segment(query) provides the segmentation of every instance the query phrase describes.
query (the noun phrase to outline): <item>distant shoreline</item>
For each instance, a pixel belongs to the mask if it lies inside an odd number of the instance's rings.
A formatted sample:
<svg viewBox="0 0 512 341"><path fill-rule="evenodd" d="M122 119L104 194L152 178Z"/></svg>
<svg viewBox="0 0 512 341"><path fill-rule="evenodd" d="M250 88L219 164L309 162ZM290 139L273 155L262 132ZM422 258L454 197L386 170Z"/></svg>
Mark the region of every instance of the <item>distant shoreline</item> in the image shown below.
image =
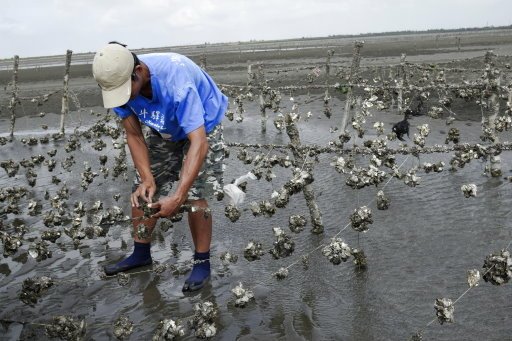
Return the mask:
<svg viewBox="0 0 512 341"><path fill-rule="evenodd" d="M192 50L200 48L208 48L232 46L242 46L249 47L260 44L277 44L282 43L284 44L297 41L310 41L335 39L356 39L361 38L403 36L420 35L449 34L458 33L463 34L483 32L502 31L512 30L512 24L505 26L494 26L448 29L433 29L417 31L409 30L399 31L373 32L349 35L339 34L335 34L326 36L310 37L300 37L283 39L269 40L255 40L231 42L222 42L194 44L147 48L133 49L135 53L148 53L164 49L169 50ZM22 59L29 59L52 58L65 55L63 54L35 56L19 57ZM74 59L78 56L89 56L94 52L82 52L73 53ZM4 68L5 61L12 61L13 57L9 58L0 58L0 70Z"/></svg>

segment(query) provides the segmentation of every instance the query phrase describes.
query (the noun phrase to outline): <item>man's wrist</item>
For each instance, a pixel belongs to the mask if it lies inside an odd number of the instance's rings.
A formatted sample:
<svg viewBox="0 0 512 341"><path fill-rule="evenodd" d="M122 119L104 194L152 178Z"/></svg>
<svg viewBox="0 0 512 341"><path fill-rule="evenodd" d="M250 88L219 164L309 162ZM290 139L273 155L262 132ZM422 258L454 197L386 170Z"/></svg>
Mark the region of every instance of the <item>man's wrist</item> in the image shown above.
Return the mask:
<svg viewBox="0 0 512 341"><path fill-rule="evenodd" d="M174 194L174 195L180 203L181 203L185 202L187 197L188 197L188 191L184 193L182 190L178 189L177 190Z"/></svg>
<svg viewBox="0 0 512 341"><path fill-rule="evenodd" d="M149 182L154 183L154 177L152 175L146 176L142 176L141 174L141 178L142 182Z"/></svg>

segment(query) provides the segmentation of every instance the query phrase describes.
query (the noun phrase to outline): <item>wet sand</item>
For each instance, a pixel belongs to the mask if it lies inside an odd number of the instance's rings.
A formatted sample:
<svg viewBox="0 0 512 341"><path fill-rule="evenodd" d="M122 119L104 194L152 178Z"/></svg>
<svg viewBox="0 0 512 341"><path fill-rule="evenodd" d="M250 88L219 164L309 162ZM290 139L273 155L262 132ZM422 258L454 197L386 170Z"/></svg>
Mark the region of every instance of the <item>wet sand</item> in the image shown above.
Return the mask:
<svg viewBox="0 0 512 341"><path fill-rule="evenodd" d="M423 174L420 186L412 188L393 178L383 189L392 202L388 211L374 211L374 222L367 233L359 235L349 228L340 235L349 245L363 249L368 258L368 269L362 271L349 262L333 266L316 248L343 229L354 209L372 202L379 187L354 190L345 185L345 176L338 174L330 164L335 155L322 154L315 168L313 185L325 224L325 234L320 236L309 233L310 223L300 235L288 231L288 217L292 214L308 214L303 194L294 195L285 209L281 209L272 217L252 216L249 202L266 199L290 177L291 169L277 168L274 182L259 181L248 184L248 195L240 220L232 224L224 215L225 202L211 202L215 224L212 248L215 255L227 250L239 256L238 263L225 266L217 257L212 260L212 283L199 293L185 297L180 289L186 275L170 271L135 275L128 286L120 286L115 279L101 280L98 275L102 265L121 259L132 247L129 223L117 223L110 226L106 237L84 239L77 249L65 234L51 247L53 257L38 263L27 254L28 242L13 256L0 260L0 319L45 323L54 315L82 316L88 323L86 339L103 340L114 339L111 324L121 314L127 314L136 326L130 340L150 339L162 318L185 319L193 315L193 305L208 299L220 308L216 321L219 340L341 340L404 340L420 329L424 329L426 340L506 340L512 333L510 323L512 303L509 299L510 284L499 287L483 282L456 304L454 324L426 324L435 318L434 300L441 297L456 298L466 290L465 270L480 269L486 256L505 247L512 238L508 207L512 204L509 181L483 176L483 163L475 161L454 173ZM110 169L119 151L106 139L107 147L100 152L92 148L93 141L83 140L79 150L71 153L64 152L65 140L28 146L21 142L22 138L50 134L39 127L46 123L52 133L59 126L60 92L38 107L30 97L61 90L63 67L20 70L20 95L26 99L19 110L15 141L0 147L0 160L29 158L56 148L59 162L74 154L76 163L69 172L59 166L52 172L39 165L36 188L28 188L23 169L12 179L0 169L0 186L26 186L30 192L20 205L23 213L2 215L4 225L18 219L30 227L25 239L36 240L44 227L40 216L30 217L25 209L30 198L43 202L43 213L51 204L43 198L45 189L53 196L65 182L70 191L69 207L78 200L90 205L96 200L102 200L105 207L118 206L129 213L130 181L97 176L86 192L79 186L85 160L96 172L100 167L98 156L106 153ZM271 71L306 65L323 67L328 49L335 49L332 65L351 65L351 40L318 39L263 43L237 51L236 46L207 47L207 68L219 83L245 85L248 61L264 61L265 71L274 78L273 85L304 84L308 70L277 75ZM512 54L512 35L475 32L462 38L461 52L457 48L454 34L442 35L436 49L436 35L406 36L365 38L361 65L395 65L403 52L414 63L444 63L450 67L481 67L485 50L492 49L500 55ZM299 104L300 113L313 112L311 119L298 125L303 143L324 145L338 136L329 130L341 121L345 95L333 94L331 120L323 115L323 90L308 94L301 91L283 94L282 112L291 110L290 96ZM72 65L70 87L78 99L67 121L67 132L78 126L85 129L107 112L100 107L100 92L90 75L90 65ZM244 122L225 121L225 140L232 142L288 144L288 136L275 130L269 118L266 134L260 133L259 107L257 101L245 103ZM179 265L190 259L194 248L184 219L168 231L156 229L152 249L153 258L160 263ZM462 142L480 142L480 110L475 104L455 100L453 110L459 115L453 126L461 130ZM33 306L24 305L18 298L23 279L47 274L60 281ZM8 340L45 340L42 327L32 324L0 324L0 336ZM271 228L281 226L296 242L294 255L274 261L268 252L275 240ZM411 119L411 137L417 125L428 123L431 129L427 145L444 142L448 128L443 121L421 116ZM256 300L243 310L233 306L231 289L240 282L254 291ZM451 154L414 156L397 156L397 163L408 169L424 162L450 161ZM376 121L384 122L386 133L399 118L394 110L377 112L367 120L368 133L365 138L374 138L371 128ZM252 169L237 159L238 150L232 149L225 173L227 183ZM265 255L258 261L250 262L243 257L243 250L250 239L264 244ZM8 92L0 92L0 125L4 134L8 128ZM477 198L464 199L459 186L468 183L476 183L479 190ZM278 282L271 274L293 263L289 278ZM512 158L505 152L502 157L504 176L511 175ZM189 47L182 50L198 62L204 47ZM0 71L1 85L10 78L9 71ZM58 185L50 183L52 174L64 181ZM499 136L504 141L511 141L510 131ZM308 254L307 267L302 264L301 257ZM323 84L325 80L321 75L313 84ZM196 339L190 333L182 339ZM354 139L353 143L362 144L363 139ZM130 166L128 179L134 174ZM118 202L112 197L121 194Z"/></svg>

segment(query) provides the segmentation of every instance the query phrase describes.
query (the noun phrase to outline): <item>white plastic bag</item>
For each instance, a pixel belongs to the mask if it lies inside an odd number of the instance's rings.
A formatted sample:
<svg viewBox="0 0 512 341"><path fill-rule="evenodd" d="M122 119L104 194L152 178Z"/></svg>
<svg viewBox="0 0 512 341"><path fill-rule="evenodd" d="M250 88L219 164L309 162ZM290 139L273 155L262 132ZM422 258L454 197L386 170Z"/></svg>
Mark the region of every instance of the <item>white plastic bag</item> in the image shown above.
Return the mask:
<svg viewBox="0 0 512 341"><path fill-rule="evenodd" d="M244 202L245 198L245 193L237 186L240 184L248 180L257 180L256 176L253 173L249 172L248 173L236 179L233 184L228 184L223 187L224 194L228 198L229 204L236 206L240 205Z"/></svg>

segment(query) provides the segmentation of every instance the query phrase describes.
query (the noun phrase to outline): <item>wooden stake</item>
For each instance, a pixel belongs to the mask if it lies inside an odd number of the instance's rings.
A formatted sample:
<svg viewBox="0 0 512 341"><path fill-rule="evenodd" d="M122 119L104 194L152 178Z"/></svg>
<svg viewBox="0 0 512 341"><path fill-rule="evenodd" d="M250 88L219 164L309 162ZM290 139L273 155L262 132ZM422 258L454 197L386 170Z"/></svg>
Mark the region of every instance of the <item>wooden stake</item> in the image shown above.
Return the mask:
<svg viewBox="0 0 512 341"><path fill-rule="evenodd" d="M60 129L60 133L63 134L66 132L64 127L65 123L65 118L69 113L69 85L68 87L69 79L69 73L71 61L72 51L67 49L66 58L65 71L63 83L63 89L62 106L61 110Z"/></svg>
<svg viewBox="0 0 512 341"><path fill-rule="evenodd" d="M399 83L399 87L397 99L398 114L403 116L403 88L405 84L406 80L405 63L406 58L406 54L402 54L400 59L400 63L398 71Z"/></svg>
<svg viewBox="0 0 512 341"><path fill-rule="evenodd" d="M264 88L266 85L264 78L263 68L261 64L258 64L257 76L258 82L260 89L259 102L260 106L261 122L261 131L262 133L266 133L267 114L266 113L266 97L265 93Z"/></svg>
<svg viewBox="0 0 512 341"><path fill-rule="evenodd" d="M203 70L207 71L207 60L206 53L203 53L200 58L200 66Z"/></svg>
<svg viewBox="0 0 512 341"><path fill-rule="evenodd" d="M329 118L331 117L332 113L331 114L331 109L329 105L330 96L329 95L329 81L331 62L331 58L334 54L334 50L329 49L327 52L326 65L325 67L326 71L326 75L325 84L326 88L324 96L324 114Z"/></svg>
<svg viewBox="0 0 512 341"><path fill-rule="evenodd" d="M489 128L494 136L495 132L495 121L499 114L500 107L498 90L501 82L501 73L495 67L496 56L492 51L488 51L485 56L485 60L487 83L486 87L483 92L482 99L482 103L487 103L485 110L483 111L484 115L482 118L482 129ZM490 157L490 173L492 177L499 177L502 175L501 164L501 159L499 155ZM499 137L495 134L493 143L499 143ZM486 99L483 98L484 94L487 94L488 98Z"/></svg>
<svg viewBox="0 0 512 341"><path fill-rule="evenodd" d="M364 45L364 41L355 41L353 51L353 58L349 77L348 82L350 84L356 81L359 72L360 62L361 57L360 54L361 49ZM340 125L341 133L344 133L350 116L350 105L352 101L353 96L352 89L352 85L349 85L346 98L344 116Z"/></svg>
<svg viewBox="0 0 512 341"><path fill-rule="evenodd" d="M10 133L10 140L12 141L14 133L15 121L16 120L15 109L16 105L19 103L18 94L18 87L17 83L18 79L19 57L20 56L16 55L14 57L14 66L12 82L12 95L9 107L11 112Z"/></svg>
<svg viewBox="0 0 512 341"><path fill-rule="evenodd" d="M310 213L312 229L311 232L317 234L323 233L324 229L321 212L315 200L315 195L312 184L304 185L303 192ZM292 118L291 114L287 113L285 116L286 130L291 142L292 150L296 164L301 165L305 164L307 155L304 155L299 152L299 148L301 144L299 132L295 123Z"/></svg>

